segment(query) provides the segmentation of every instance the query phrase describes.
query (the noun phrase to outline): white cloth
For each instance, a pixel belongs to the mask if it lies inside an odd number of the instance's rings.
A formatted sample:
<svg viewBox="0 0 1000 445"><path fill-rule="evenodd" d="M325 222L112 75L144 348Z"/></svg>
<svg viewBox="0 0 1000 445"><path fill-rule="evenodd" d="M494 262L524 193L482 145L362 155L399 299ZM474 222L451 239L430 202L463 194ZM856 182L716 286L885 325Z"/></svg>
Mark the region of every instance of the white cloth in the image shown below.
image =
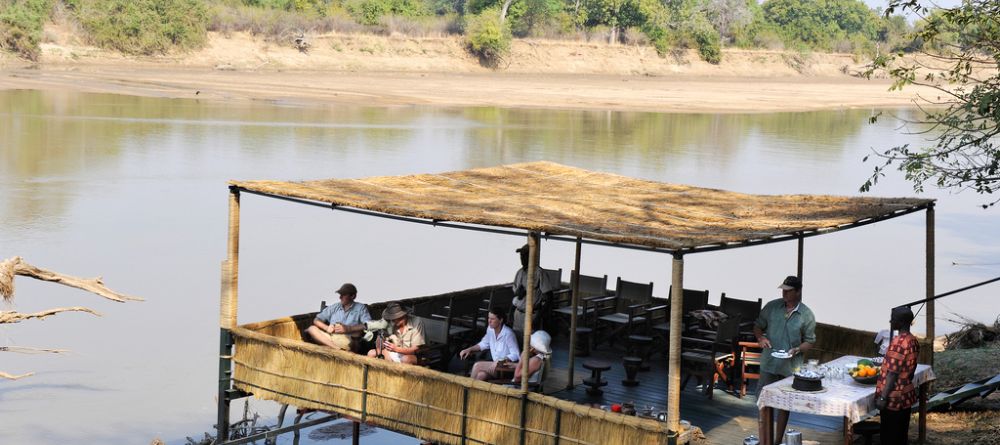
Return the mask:
<svg viewBox="0 0 1000 445"><path fill-rule="evenodd" d="M759 392L757 404L759 408L770 407L783 410L811 414L846 417L853 423L859 422L875 410L875 385L861 385L848 378L824 378L822 382L825 392L813 393L782 389L792 385L793 375L784 379L762 388ZM936 376L929 365L918 364L914 376L914 385L918 386L928 381L935 380ZM862 357L844 356L825 364L828 366L844 368L846 364L855 363Z"/></svg>
<svg viewBox="0 0 1000 445"><path fill-rule="evenodd" d="M885 356L890 340L890 331L887 329L883 329L878 332L875 337L874 342L875 344L879 345L879 355Z"/></svg>
<svg viewBox="0 0 1000 445"><path fill-rule="evenodd" d="M492 360L497 361L504 359L515 362L519 360L520 356L520 352L515 335L512 329L504 324L498 336L493 328L488 328L483 338L478 344L479 349L483 351L488 350L491 352Z"/></svg>

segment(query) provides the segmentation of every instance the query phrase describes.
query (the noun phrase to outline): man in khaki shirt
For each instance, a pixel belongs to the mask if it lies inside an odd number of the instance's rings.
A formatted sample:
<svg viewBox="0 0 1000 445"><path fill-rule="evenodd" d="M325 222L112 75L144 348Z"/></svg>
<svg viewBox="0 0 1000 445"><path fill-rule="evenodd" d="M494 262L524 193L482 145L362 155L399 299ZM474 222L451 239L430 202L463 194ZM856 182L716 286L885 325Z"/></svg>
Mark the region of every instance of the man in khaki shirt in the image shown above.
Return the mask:
<svg viewBox="0 0 1000 445"><path fill-rule="evenodd" d="M418 318L410 316L404 308L397 303L390 303L383 312L383 319L391 323L389 338L384 339L382 345L376 345L376 349L368 351L368 357L375 357L380 356L388 360L400 363L417 364L416 354L420 346L425 345L424 328Z"/></svg>

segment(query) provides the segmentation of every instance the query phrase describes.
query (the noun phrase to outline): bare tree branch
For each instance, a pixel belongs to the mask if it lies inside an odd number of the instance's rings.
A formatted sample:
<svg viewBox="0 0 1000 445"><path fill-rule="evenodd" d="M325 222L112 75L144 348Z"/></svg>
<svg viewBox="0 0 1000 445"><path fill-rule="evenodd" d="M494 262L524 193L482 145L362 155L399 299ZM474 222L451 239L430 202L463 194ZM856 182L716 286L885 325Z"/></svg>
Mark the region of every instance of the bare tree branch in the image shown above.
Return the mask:
<svg viewBox="0 0 1000 445"><path fill-rule="evenodd" d="M54 282L84 290L113 301L119 302L132 301L145 301L141 298L127 295L113 291L105 286L101 277L85 279L61 274L36 267L24 262L21 257L16 256L0 262L0 296L9 303L14 297L14 279L16 275L27 276L41 280Z"/></svg>
<svg viewBox="0 0 1000 445"><path fill-rule="evenodd" d="M14 346L4 346L0 347L0 351L20 353L30 354L35 353L64 353L70 351L63 349L37 348L30 347Z"/></svg>
<svg viewBox="0 0 1000 445"><path fill-rule="evenodd" d="M0 371L0 378L2 378L10 380L16 380L33 375L34 374L33 372L17 375L8 374L8 373Z"/></svg>
<svg viewBox="0 0 1000 445"><path fill-rule="evenodd" d="M28 314L24 314L14 311L0 311L0 324L10 324L19 322L30 319L42 319L63 312L86 312L97 316L101 316L101 314L91 309L84 307L67 307L63 308L55 308Z"/></svg>

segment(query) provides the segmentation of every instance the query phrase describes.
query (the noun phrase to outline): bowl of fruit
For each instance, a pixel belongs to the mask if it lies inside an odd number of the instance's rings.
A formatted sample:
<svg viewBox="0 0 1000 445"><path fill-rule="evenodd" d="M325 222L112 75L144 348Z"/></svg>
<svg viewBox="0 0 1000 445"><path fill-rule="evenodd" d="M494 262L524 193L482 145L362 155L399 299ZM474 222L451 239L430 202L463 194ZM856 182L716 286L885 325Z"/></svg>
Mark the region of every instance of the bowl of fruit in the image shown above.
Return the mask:
<svg viewBox="0 0 1000 445"><path fill-rule="evenodd" d="M876 383L880 370L871 360L863 359L858 361L855 367L851 369L850 374L853 379L860 384L871 385Z"/></svg>

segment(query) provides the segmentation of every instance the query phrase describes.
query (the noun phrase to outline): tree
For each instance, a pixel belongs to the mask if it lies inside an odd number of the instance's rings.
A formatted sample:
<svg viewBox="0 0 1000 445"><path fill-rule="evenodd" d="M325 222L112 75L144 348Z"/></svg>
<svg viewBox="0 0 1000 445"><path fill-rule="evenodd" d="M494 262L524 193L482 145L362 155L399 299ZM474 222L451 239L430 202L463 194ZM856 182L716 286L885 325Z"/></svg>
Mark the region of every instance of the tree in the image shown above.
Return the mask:
<svg viewBox="0 0 1000 445"><path fill-rule="evenodd" d="M896 10L911 12L925 18L914 33L922 45L916 57L902 58L902 52L877 58L868 72L869 76L879 69L886 69L894 82L891 89L900 89L910 85L928 86L936 90L939 96L933 98L921 97L918 103L926 114L919 122L926 129L921 133L935 136L928 145L912 147L908 144L891 148L877 155L883 161L861 187L862 192L868 192L891 165L904 174L906 179L912 183L915 191L922 191L927 182L939 187L960 190L970 189L980 194L991 195L1000 189L1000 72L1000 3L995 0L966 0L959 6L937 10L932 14L916 0L890 0L885 15L891 14ZM993 206L1000 198L992 198L983 208Z"/></svg>
<svg viewBox="0 0 1000 445"><path fill-rule="evenodd" d="M722 37L731 42L737 29L744 27L749 24L753 18L753 14L751 8L751 3L747 0L707 0L702 7L703 10L709 21Z"/></svg>
<svg viewBox="0 0 1000 445"><path fill-rule="evenodd" d="M143 301L139 298L118 293L107 288L100 277L88 279L83 279L58 273L35 267L23 261L21 257L13 257L6 260L0 261L0 297L8 304L13 302L15 292L14 279L17 275L27 276L41 280L55 282L87 291L116 302L137 301ZM0 311L0 324L10 324L32 319L42 319L62 312L84 312L100 316L96 311L85 307L74 306L48 309L33 313L26 314L15 311ZM66 351L59 349L44 349L14 346L7 346L2 351L13 352L41 352L58 353ZM0 371L0 378L14 380L29 376L34 373L27 373L15 375Z"/></svg>

